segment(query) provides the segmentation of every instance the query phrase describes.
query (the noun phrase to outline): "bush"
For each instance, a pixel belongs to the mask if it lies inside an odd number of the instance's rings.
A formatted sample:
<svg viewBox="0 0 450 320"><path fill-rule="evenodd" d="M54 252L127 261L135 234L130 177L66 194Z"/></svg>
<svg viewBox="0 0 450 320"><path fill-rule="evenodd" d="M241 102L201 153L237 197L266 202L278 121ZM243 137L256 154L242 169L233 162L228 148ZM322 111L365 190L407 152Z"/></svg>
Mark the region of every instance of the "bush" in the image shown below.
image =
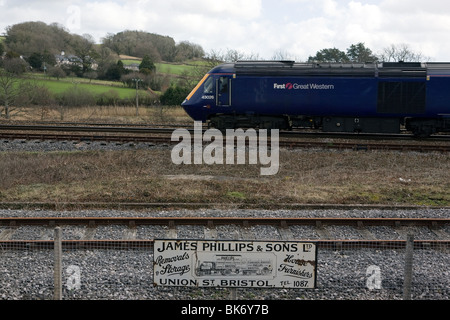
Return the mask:
<svg viewBox="0 0 450 320"><path fill-rule="evenodd" d="M88 90L75 85L57 96L58 103L63 106L68 106L77 107L95 105L96 103L96 99L92 93Z"/></svg>
<svg viewBox="0 0 450 320"><path fill-rule="evenodd" d="M96 100L96 104L100 106L108 106L113 105L115 106L120 103L120 98L118 92L115 90L109 90L109 91L102 93L98 95Z"/></svg>
<svg viewBox="0 0 450 320"><path fill-rule="evenodd" d="M188 95L190 91L191 90L184 87L176 86L170 86L166 91L160 98L161 104L170 106L181 105L181 103L185 100Z"/></svg>
<svg viewBox="0 0 450 320"><path fill-rule="evenodd" d="M52 94L48 88L43 85L31 82L21 82L19 85L19 93L17 97L15 97L14 103L19 106L29 106L34 105L45 106L54 105L54 98Z"/></svg>
<svg viewBox="0 0 450 320"><path fill-rule="evenodd" d="M58 66L54 66L56 67L48 67L48 69L47 73L49 76L57 78L58 81L61 78L65 78L66 76L66 74L62 68Z"/></svg>

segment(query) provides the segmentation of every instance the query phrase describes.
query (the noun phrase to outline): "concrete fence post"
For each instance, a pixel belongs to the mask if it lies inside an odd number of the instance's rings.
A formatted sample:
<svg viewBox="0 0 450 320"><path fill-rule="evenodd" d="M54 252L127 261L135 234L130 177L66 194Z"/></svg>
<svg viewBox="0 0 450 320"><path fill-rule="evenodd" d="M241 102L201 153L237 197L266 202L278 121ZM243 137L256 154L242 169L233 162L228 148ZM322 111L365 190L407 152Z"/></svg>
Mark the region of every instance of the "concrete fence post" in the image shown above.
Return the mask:
<svg viewBox="0 0 450 320"><path fill-rule="evenodd" d="M407 239L406 245L405 260L404 276L403 295L403 300L411 300L412 277L413 261L414 239L414 235L412 234L408 234Z"/></svg>
<svg viewBox="0 0 450 320"><path fill-rule="evenodd" d="M54 300L62 300L62 232L60 227L56 227L54 234Z"/></svg>

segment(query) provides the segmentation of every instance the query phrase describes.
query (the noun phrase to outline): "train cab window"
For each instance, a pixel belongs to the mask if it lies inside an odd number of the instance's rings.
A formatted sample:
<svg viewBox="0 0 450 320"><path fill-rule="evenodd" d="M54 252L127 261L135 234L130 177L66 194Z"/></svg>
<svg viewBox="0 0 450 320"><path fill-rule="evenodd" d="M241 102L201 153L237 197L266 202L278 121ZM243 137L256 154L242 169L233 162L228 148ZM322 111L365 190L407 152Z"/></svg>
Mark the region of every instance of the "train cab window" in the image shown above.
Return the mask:
<svg viewBox="0 0 450 320"><path fill-rule="evenodd" d="M229 79L226 77L220 77L219 82L219 93L223 94L224 93L228 93L229 87L228 82L229 84Z"/></svg>
<svg viewBox="0 0 450 320"><path fill-rule="evenodd" d="M214 83L213 78L211 77L209 77L206 81L204 85L204 94L209 94L213 93Z"/></svg>
<svg viewBox="0 0 450 320"><path fill-rule="evenodd" d="M222 106L230 106L231 104L231 78L229 77L220 77L217 81L216 104Z"/></svg>

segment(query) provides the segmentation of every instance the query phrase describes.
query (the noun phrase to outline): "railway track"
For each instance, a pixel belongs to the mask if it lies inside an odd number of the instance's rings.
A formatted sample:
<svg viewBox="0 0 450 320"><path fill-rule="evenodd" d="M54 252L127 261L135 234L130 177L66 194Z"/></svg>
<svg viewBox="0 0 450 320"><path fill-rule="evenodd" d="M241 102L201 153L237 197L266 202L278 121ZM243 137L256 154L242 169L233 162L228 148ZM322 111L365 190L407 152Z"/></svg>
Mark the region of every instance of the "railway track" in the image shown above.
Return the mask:
<svg viewBox="0 0 450 320"><path fill-rule="evenodd" d="M170 145L180 143L176 141L171 141L171 135L176 128L159 128L124 126L79 126L37 125L0 125L0 138L5 141L14 140L23 140L93 142L97 141L123 143L145 143ZM352 134L336 135L299 132L281 132L279 143L280 147L295 149L307 149L316 148L323 149L367 151L378 150L429 152L450 152L450 144L446 136L435 137L428 141L415 141L408 135L362 135ZM402 143L378 141L384 139L391 141L396 139ZM321 141L315 138L323 138L327 141Z"/></svg>
<svg viewBox="0 0 450 320"><path fill-rule="evenodd" d="M251 227L264 225L276 228L283 240L295 240L290 231L290 227L299 226L308 226L314 228L319 235L319 239L309 240L316 242L319 247L335 248L356 247L370 247L403 248L406 244L406 240L392 239L376 239L367 228L372 227L380 227L391 228L400 233L407 233L410 228L428 228L438 239L416 239L414 245L418 248L435 248L446 249L450 248L450 235L441 228L450 226L450 219L434 218L327 218L323 217L309 218L298 218L286 217L282 218L228 217L1 217L0 225L0 249L27 249L53 248L53 239L17 239L11 240L12 235L20 227L25 226L29 227L53 229L57 227L80 226L85 228L85 236L80 239L66 239L61 242L64 247L74 249L99 248L153 248L154 239L138 239L132 236L138 226L164 226L170 239L174 236L177 226L199 226L205 228L205 239L217 239L214 235L215 228L224 225L234 225L240 228L245 240L249 240L253 238L248 231ZM124 228L124 237L120 239L94 239L95 229L104 225L111 226L120 226ZM361 239L335 239L327 230L337 226L345 226L353 228L361 235Z"/></svg>

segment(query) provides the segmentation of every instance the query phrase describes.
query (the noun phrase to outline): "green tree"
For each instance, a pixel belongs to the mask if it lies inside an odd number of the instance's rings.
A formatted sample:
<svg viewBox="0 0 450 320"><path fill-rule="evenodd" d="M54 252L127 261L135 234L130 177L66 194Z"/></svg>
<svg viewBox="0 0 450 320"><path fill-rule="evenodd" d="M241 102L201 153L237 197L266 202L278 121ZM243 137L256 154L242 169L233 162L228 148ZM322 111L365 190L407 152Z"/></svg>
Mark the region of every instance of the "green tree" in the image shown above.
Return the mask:
<svg viewBox="0 0 450 320"><path fill-rule="evenodd" d="M127 73L122 61L120 59L115 65L111 65L106 72L103 78L107 80L117 81L121 80L121 77L125 74Z"/></svg>
<svg viewBox="0 0 450 320"><path fill-rule="evenodd" d="M315 56L309 57L308 62L313 62L317 63L324 62L349 62L349 59L345 52L342 51L336 48L326 48L328 49L323 49L317 52Z"/></svg>
<svg viewBox="0 0 450 320"><path fill-rule="evenodd" d="M64 50L71 53L72 49L70 43L73 37L64 27L55 23L50 25L48 25L43 22L38 21L36 22L25 22L13 25L6 28L6 34L5 45L11 50L17 52L24 57L28 57L35 52L43 54L46 51L52 54L56 54Z"/></svg>
<svg viewBox="0 0 450 320"><path fill-rule="evenodd" d="M146 55L139 66L139 72L144 74L148 75L156 71L156 67L153 62L148 55Z"/></svg>
<svg viewBox="0 0 450 320"><path fill-rule="evenodd" d="M138 57L144 57L145 55L149 55L153 61L158 62L162 60L167 61L173 61L176 53L176 47L174 39L170 37L139 31L125 30L127 31L120 32L116 34L109 34L104 38L102 42L104 46L108 47L119 55L126 55Z"/></svg>
<svg viewBox="0 0 450 320"><path fill-rule="evenodd" d="M366 48L364 43L359 43L355 45L353 43L347 50L347 55L348 59L352 62L357 62L361 63L370 62L374 62L378 61L378 58L371 52L373 51L368 48Z"/></svg>
<svg viewBox="0 0 450 320"><path fill-rule="evenodd" d="M44 51L44 53L34 52L29 56L26 60L30 65L33 69L39 70L53 66L57 63L56 62L54 55L50 54L48 51Z"/></svg>
<svg viewBox="0 0 450 320"><path fill-rule="evenodd" d="M82 74L92 70L92 65L96 59L99 55L95 49L95 42L92 36L88 34L84 34L83 36L76 36L72 42L72 45L74 49L75 54L81 61Z"/></svg>
<svg viewBox="0 0 450 320"><path fill-rule="evenodd" d="M27 61L33 69L40 69L42 65L42 60L43 62L42 56L40 53L34 52L27 58Z"/></svg>

